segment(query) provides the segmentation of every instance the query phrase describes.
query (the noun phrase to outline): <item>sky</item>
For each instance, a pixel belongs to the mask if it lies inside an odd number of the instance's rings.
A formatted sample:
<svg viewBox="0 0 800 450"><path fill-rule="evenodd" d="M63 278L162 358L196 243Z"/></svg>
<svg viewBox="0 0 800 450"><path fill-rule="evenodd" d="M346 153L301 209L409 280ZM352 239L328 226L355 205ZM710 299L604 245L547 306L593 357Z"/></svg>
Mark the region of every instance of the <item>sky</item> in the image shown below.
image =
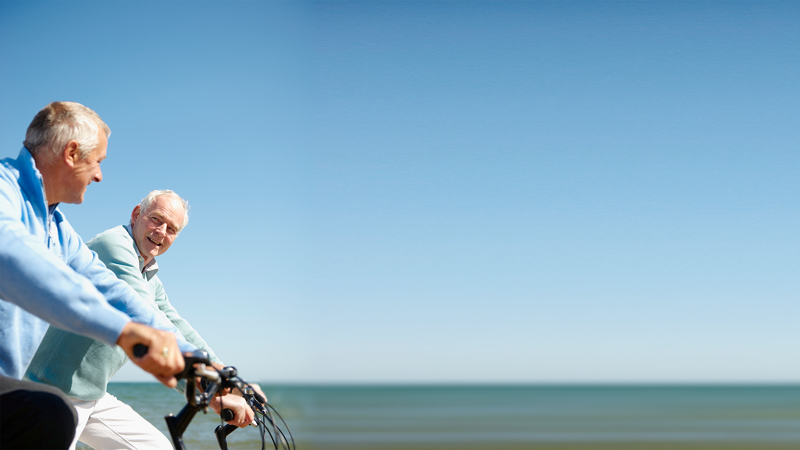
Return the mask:
<svg viewBox="0 0 800 450"><path fill-rule="evenodd" d="M83 239L128 221L132 209L152 189L173 189L191 203L190 221L168 253L158 258L161 278L172 303L226 363L236 366L244 379L272 383L800 383L798 282L800 206L800 3L773 1L54 1L0 1L0 158L16 157L31 118L51 100L77 101L95 110L112 129L102 183L89 185L83 204L60 206ZM115 381L151 381L150 376L128 363Z"/></svg>

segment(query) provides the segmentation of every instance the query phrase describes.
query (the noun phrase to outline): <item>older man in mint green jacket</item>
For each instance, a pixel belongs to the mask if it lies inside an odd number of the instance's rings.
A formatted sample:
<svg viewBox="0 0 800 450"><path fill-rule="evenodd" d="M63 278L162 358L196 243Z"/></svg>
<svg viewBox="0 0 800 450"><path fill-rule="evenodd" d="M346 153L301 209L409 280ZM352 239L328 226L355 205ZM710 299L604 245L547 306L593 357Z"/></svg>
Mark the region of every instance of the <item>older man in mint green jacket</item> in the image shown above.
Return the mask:
<svg viewBox="0 0 800 450"><path fill-rule="evenodd" d="M25 375L26 379L56 386L66 393L76 408L79 418L77 431L71 448L75 448L78 439L98 450L109 448L150 448L170 450L172 446L165 436L129 407L106 392L108 382L128 359L124 352L98 341L51 327L46 334ZM172 191L152 191L133 211L130 224L115 227L99 234L86 244L119 278L127 283L153 308L164 314L189 343L208 353L212 361L221 366L221 362L197 332L172 307L162 284L156 274L159 268L154 257L167 251L179 233L188 222L188 204ZM226 396L225 407L233 409L237 415L231 423L245 427L253 418L253 413L240 399Z"/></svg>

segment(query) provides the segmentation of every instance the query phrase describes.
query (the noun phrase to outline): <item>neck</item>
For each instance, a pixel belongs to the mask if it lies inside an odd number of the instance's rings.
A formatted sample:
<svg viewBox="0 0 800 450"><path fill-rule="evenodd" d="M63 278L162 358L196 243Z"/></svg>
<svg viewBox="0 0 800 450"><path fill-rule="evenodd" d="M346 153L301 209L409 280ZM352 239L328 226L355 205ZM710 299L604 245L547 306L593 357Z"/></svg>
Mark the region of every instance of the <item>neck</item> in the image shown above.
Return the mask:
<svg viewBox="0 0 800 450"><path fill-rule="evenodd" d="M36 168L41 174L44 188L45 199L49 207L60 202L60 199L56 187L57 183L54 181L58 178L58 174L55 165L34 155L34 159Z"/></svg>
<svg viewBox="0 0 800 450"><path fill-rule="evenodd" d="M154 257L143 254L139 247L137 242L137 250L139 251L139 255L143 258L143 263L142 270L144 270L144 267L151 262L154 258Z"/></svg>

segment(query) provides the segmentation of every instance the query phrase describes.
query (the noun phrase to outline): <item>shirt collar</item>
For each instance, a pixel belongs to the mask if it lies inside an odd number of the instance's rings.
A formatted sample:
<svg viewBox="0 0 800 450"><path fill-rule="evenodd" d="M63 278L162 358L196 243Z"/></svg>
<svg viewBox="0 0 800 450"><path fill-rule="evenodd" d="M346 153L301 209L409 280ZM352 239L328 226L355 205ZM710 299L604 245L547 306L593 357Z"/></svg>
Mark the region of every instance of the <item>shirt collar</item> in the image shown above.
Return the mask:
<svg viewBox="0 0 800 450"><path fill-rule="evenodd" d="M138 258L140 272L145 276L148 281L157 273L159 269L155 258L152 258L148 264L144 265L144 259L141 255L136 244L134 238L134 248ZM133 240L132 230L130 224L126 224L124 227Z"/></svg>

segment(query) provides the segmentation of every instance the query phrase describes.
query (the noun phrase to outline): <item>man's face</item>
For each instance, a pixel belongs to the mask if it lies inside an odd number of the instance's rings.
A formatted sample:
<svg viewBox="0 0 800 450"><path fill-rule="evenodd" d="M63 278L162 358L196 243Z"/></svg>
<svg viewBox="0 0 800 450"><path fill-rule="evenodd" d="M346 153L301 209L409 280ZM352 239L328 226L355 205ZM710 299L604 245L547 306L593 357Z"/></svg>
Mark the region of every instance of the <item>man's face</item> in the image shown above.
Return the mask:
<svg viewBox="0 0 800 450"><path fill-rule="evenodd" d="M134 209L131 216L132 234L140 254L147 264L153 258L167 251L177 236L180 225L183 223L184 209L180 201L173 196L165 195L156 198L147 211L142 211L138 205Z"/></svg>
<svg viewBox="0 0 800 450"><path fill-rule="evenodd" d="M98 131L99 144L86 158L77 160L71 170L70 182L65 194L68 198L62 201L68 203L79 204L83 202L84 195L88 186L92 181L99 182L102 180L102 173L100 167L100 163L106 158L106 154L108 141L103 130Z"/></svg>

